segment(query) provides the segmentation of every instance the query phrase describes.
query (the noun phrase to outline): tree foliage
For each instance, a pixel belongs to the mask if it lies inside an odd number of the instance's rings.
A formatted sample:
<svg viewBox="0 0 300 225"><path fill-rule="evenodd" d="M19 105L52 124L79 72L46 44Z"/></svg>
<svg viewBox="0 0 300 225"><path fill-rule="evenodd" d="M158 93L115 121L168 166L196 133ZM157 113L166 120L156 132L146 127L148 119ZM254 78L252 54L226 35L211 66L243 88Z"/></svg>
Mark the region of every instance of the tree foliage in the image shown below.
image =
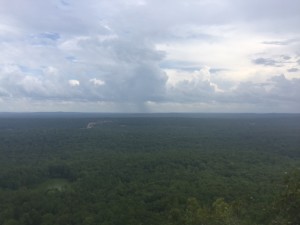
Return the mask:
<svg viewBox="0 0 300 225"><path fill-rule="evenodd" d="M126 224L209 225L287 225L299 225L300 141L300 118L296 116L283 116L279 118L252 116L238 117L219 116L198 118L187 116L182 118L160 117L60 118L10 118L0 119L0 224L37 225L61 224L66 225ZM87 123L97 121L93 129L85 129Z"/></svg>

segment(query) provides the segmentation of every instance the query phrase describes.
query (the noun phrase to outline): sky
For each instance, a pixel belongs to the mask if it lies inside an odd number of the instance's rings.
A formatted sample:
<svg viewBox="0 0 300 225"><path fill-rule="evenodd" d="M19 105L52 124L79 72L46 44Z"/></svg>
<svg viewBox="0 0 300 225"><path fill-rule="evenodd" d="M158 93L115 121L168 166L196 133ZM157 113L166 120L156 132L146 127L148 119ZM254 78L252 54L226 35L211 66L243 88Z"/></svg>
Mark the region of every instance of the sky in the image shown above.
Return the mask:
<svg viewBox="0 0 300 225"><path fill-rule="evenodd" d="M270 113L300 113L300 0L122 0L0 0L0 112L41 112L45 111L104 112L171 112Z"/></svg>

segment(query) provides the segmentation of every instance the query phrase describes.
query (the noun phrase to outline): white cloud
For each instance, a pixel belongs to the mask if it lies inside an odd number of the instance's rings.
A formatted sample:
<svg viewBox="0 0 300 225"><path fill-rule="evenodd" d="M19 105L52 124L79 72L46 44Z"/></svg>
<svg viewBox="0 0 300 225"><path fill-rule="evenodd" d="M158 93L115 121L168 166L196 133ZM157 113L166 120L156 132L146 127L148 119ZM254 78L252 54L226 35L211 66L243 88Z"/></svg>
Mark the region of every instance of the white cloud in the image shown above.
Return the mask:
<svg viewBox="0 0 300 225"><path fill-rule="evenodd" d="M105 82L104 81L99 79L93 78L94 79L90 79L89 81L96 86L100 86L105 85Z"/></svg>
<svg viewBox="0 0 300 225"><path fill-rule="evenodd" d="M56 76L58 73L59 72L57 68L50 66L48 66L44 68L43 71L46 75L52 76Z"/></svg>
<svg viewBox="0 0 300 225"><path fill-rule="evenodd" d="M74 87L79 86L80 86L80 82L77 80L69 80L68 82L70 86Z"/></svg>

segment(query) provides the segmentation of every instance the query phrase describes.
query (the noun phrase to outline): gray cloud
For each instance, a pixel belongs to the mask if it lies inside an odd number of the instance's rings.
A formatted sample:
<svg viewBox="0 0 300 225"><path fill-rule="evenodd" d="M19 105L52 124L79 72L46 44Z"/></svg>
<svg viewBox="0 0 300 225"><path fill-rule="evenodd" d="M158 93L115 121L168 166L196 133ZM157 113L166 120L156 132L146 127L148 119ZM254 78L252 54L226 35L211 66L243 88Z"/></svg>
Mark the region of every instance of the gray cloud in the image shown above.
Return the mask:
<svg viewBox="0 0 300 225"><path fill-rule="evenodd" d="M273 76L265 82L253 83L255 82L242 82L235 88L229 87L220 92L216 87L219 85L208 80L187 81L179 82L176 86L171 88L168 93L171 99L176 98L178 101L183 102L206 103L226 107L226 104L230 105L235 104L240 105L241 108L250 104L258 108L264 108L264 110L268 109L273 112L280 111L289 107L291 111L297 112L300 108L299 97L300 99L300 79L288 79L283 75L279 76Z"/></svg>
<svg viewBox="0 0 300 225"><path fill-rule="evenodd" d="M58 0L43 1L35 0L20 1L16 0L2 0L0 4L0 63L0 100L10 102L25 99L29 102L48 100L58 103L66 101L71 102L88 102L92 104L96 102L107 102L122 105L137 105L141 108L146 102L165 103L236 103L240 104L251 103L267 104L273 101L291 102L291 106L298 105L294 100L299 97L299 80L285 77L274 77L265 83L231 81L224 76L236 69L213 64L205 65L205 54L198 60L198 55L191 51L190 55L196 59L198 63L184 58L180 60L174 59L167 52L159 51L157 45L161 44L175 46L184 42L197 45L201 42L211 45L228 41L235 36L239 26L253 34L277 33L266 40L277 40L277 34L283 35L278 41L264 41L271 47L286 47L291 52L265 54L261 57L254 57L253 64L275 67L282 67L288 63L295 63L289 66L288 72L298 72L296 61L300 66L300 60L296 60L291 53L299 41L300 2L290 0L284 1L274 0L246 0L202 1L192 0L184 1L174 0L160 1L156 0L148 1L128 0L98 1L92 0L80 1ZM185 77L172 86L168 86L168 76L165 69L187 72ZM204 68L210 66L209 74L217 74L218 78L201 74L191 78L194 71ZM221 49L218 55L227 54ZM238 44L239 37L235 40Z"/></svg>
<svg viewBox="0 0 300 225"><path fill-rule="evenodd" d="M179 82L176 86L171 88L168 92L168 96L170 100L174 101L175 98L177 102L208 102L216 101L215 100L217 93L215 92L215 88L214 86L210 81L206 80L202 81L183 81Z"/></svg>
<svg viewBox="0 0 300 225"><path fill-rule="evenodd" d="M283 46L292 44L300 42L299 41L299 39L287 39L289 40L275 41L265 41L261 43L269 45L274 45Z"/></svg>
<svg viewBox="0 0 300 225"><path fill-rule="evenodd" d="M287 41L264 41L263 44L272 45L287 45L290 43Z"/></svg>
<svg viewBox="0 0 300 225"><path fill-rule="evenodd" d="M287 55L281 55L281 58L286 61L290 60L291 58L292 60L292 57Z"/></svg>
<svg viewBox="0 0 300 225"><path fill-rule="evenodd" d="M238 101L247 102L251 102L256 104L269 105L273 105L273 107L280 107L280 104L293 103L292 106L299 109L300 105L298 101L300 97L300 79L295 79L289 80L283 75L278 76L274 76L264 83L257 83L249 82L241 83L238 87L232 94L236 96L233 98Z"/></svg>
<svg viewBox="0 0 300 225"><path fill-rule="evenodd" d="M160 62L160 67L164 69L174 69L188 71L195 71L201 69L201 65L196 64L188 61L184 61L170 60L164 60Z"/></svg>
<svg viewBox="0 0 300 225"><path fill-rule="evenodd" d="M281 55L277 55L270 57L261 57L253 59L252 61L254 64L268 66L278 67L282 67L286 65L295 66L295 62L296 60L294 56L286 55L287 54L283 54Z"/></svg>
<svg viewBox="0 0 300 225"><path fill-rule="evenodd" d="M291 68L287 70L289 71L287 72L295 73L293 72L298 72L300 70L297 68Z"/></svg>
<svg viewBox="0 0 300 225"><path fill-rule="evenodd" d="M85 37L83 38L67 40L61 43L62 52L55 52L48 55L49 58L59 55L63 58L64 52L73 55L78 55L75 57L66 57L60 62L55 62L60 68L55 69L51 67L45 67L41 66L31 68L27 66L14 65L12 71L6 71L9 65L3 65L3 70L0 77L0 82L5 89L15 97L19 97L24 96L35 99L45 98L66 100L71 99L89 101L111 101L122 102L122 101L139 103L146 101L161 101L164 97L165 86L167 78L165 74L159 67L159 63L163 56L161 52L154 50L152 45L146 44L142 40L130 41L120 38L116 38L105 40L100 40L96 37ZM101 80L106 84L100 86L94 85L89 81L92 79Z"/></svg>
<svg viewBox="0 0 300 225"><path fill-rule="evenodd" d="M287 32L292 33L296 30L299 30L296 28L300 18L299 12L300 8L300 1L290 0L285 1L277 0L265 0L263 1L259 0L245 1L233 0L228 2L232 3L232 7L235 7L235 11L240 19L242 19L251 25L251 29L259 30L261 32L268 33L283 34Z"/></svg>
<svg viewBox="0 0 300 225"><path fill-rule="evenodd" d="M273 59L269 58L256 58L258 59L254 59L252 62L255 64L267 66L279 66L279 62Z"/></svg>

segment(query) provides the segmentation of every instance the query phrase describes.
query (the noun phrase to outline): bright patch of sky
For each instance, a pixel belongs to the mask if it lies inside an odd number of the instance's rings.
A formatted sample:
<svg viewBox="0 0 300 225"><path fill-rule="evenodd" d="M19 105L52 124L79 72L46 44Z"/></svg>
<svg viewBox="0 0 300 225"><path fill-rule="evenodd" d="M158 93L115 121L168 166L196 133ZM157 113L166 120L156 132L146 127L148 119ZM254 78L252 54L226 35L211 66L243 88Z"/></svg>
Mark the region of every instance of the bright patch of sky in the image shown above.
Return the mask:
<svg viewBox="0 0 300 225"><path fill-rule="evenodd" d="M188 0L184 1L178 0L116 0L108 1L86 0L51 0L47 1L33 0L22 1L16 0L1 0L0 8L0 111L75 111L102 112L277 112L300 113L300 2L296 0Z"/></svg>

